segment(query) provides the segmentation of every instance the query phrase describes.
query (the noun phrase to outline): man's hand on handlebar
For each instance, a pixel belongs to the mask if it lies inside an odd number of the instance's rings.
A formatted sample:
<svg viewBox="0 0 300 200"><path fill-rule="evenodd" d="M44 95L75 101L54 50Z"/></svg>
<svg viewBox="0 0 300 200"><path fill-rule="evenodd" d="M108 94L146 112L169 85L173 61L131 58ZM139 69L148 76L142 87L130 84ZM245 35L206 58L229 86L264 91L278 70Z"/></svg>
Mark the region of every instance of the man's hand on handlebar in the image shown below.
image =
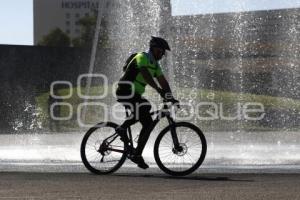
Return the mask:
<svg viewBox="0 0 300 200"><path fill-rule="evenodd" d="M171 102L171 100L175 99L174 98L171 92L167 92L164 90L160 88L159 87L157 91L164 100Z"/></svg>
<svg viewBox="0 0 300 200"><path fill-rule="evenodd" d="M159 88L158 87L157 91L163 99L165 99L166 93L163 89Z"/></svg>
<svg viewBox="0 0 300 200"><path fill-rule="evenodd" d="M164 102L171 102L171 103L179 108L180 108L180 104L178 100L177 100L173 97L172 93L167 93L162 90L158 92L160 93L160 94L163 99Z"/></svg>
<svg viewBox="0 0 300 200"><path fill-rule="evenodd" d="M180 102L177 100L173 98L173 99L168 100L175 106L177 106L177 108L180 108Z"/></svg>
<svg viewBox="0 0 300 200"><path fill-rule="evenodd" d="M179 101L174 98L172 94L173 93L167 92L166 93L163 89L159 88L158 91L158 92L162 98L163 98L164 102L170 102L174 105L176 105L179 109L180 107Z"/></svg>

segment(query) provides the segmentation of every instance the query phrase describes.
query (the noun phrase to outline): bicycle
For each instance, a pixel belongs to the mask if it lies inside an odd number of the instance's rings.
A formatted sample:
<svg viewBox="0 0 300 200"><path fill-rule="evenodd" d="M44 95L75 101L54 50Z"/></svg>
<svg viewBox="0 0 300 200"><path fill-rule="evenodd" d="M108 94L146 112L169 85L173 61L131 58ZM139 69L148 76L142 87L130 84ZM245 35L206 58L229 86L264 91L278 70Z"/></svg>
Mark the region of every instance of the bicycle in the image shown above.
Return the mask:
<svg viewBox="0 0 300 200"><path fill-rule="evenodd" d="M151 112L152 116L156 114L156 118L154 120L154 128L162 118L166 117L168 121L169 125L160 132L157 137L154 144L154 155L155 161L159 168L166 173L173 176L184 176L190 174L200 167L204 160L206 155L207 147L205 136L199 128L193 124L188 122L175 122L171 115L170 111L173 105L169 105L165 101L162 109ZM131 156L134 145L130 126L127 130L129 140L128 144L123 142L119 134L115 130L119 125L112 122L101 122L88 130L84 136L81 145L81 158L85 166L90 172L101 175L109 174L114 172L120 168L127 158ZM128 110L129 109L125 108L127 117L129 117ZM193 158L192 154L196 154Z"/></svg>

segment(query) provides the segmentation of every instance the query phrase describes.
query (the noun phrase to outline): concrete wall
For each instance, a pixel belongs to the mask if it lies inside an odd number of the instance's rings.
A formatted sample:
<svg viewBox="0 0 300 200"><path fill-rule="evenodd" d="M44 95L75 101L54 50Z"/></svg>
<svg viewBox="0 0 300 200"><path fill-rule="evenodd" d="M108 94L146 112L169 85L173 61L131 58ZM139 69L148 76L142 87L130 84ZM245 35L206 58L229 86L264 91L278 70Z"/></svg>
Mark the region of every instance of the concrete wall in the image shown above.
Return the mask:
<svg viewBox="0 0 300 200"><path fill-rule="evenodd" d="M32 88L37 92L49 90L50 83L57 80L67 80L75 84L79 74L86 73L89 65L89 49L84 49L64 47L51 47L29 46L0 45L0 77L2 84L10 85L12 87L19 86Z"/></svg>
<svg viewBox="0 0 300 200"><path fill-rule="evenodd" d="M22 46L0 45L0 78L1 82L0 87L1 94L0 99L0 110L2 114L0 117L0 132L10 131L20 126L27 128L30 128L34 119L34 114L32 109L35 105L35 97L40 93L49 91L51 82L59 80L65 80L70 82L75 86L79 75L88 72L89 58L89 49L82 49L63 47L49 47L27 46Z"/></svg>

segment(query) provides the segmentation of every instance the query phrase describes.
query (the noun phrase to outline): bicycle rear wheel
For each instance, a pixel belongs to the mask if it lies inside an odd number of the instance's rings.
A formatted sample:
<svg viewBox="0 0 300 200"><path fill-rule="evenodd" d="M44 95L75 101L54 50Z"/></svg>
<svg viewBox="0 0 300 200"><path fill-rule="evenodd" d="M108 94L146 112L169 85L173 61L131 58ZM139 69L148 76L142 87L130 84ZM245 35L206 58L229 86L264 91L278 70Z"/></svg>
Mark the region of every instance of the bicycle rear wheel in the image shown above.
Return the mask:
<svg viewBox="0 0 300 200"><path fill-rule="evenodd" d="M124 142L120 140L120 135L116 134L115 130L118 126L117 124L110 122L105 123L100 123L93 127L89 129L83 138L81 145L81 155L82 161L87 169L93 173L102 175L112 173L121 167L125 160L126 159L127 151L126 152L127 147Z"/></svg>
<svg viewBox="0 0 300 200"><path fill-rule="evenodd" d="M166 127L158 136L155 142L154 149L154 154L155 160L160 169L164 171L164 172L173 176L184 176L189 174L193 172L201 165L204 160L206 153L207 149L207 145L205 137L201 130L193 124L184 122L180 122L174 124L180 147L180 150L176 149L174 145L171 133L171 127Z"/></svg>

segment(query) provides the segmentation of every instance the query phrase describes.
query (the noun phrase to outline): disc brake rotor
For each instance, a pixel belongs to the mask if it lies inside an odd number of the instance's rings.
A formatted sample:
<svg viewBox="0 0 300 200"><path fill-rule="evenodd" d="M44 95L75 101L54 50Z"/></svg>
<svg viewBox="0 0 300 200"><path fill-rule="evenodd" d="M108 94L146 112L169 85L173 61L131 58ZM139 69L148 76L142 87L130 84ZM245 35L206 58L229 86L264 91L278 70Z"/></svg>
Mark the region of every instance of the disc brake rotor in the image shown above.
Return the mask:
<svg viewBox="0 0 300 200"><path fill-rule="evenodd" d="M172 152L173 150L173 153L179 156L183 156L187 153L188 149L187 145L183 143L180 143L178 148L173 147Z"/></svg>

